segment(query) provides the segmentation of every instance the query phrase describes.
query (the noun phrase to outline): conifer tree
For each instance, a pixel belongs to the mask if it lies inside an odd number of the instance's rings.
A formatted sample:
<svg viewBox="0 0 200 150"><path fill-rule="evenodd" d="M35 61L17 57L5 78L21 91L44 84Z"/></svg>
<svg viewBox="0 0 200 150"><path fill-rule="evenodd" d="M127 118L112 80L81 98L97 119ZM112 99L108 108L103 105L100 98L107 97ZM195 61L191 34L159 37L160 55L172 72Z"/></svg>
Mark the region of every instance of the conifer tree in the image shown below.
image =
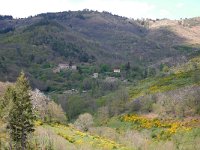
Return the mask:
<svg viewBox="0 0 200 150"><path fill-rule="evenodd" d="M14 88L11 89L14 90L10 93L12 93L11 97L13 104L11 109L9 113L8 126L8 127L10 131L10 136L12 140L15 144L15 148L18 150L24 150L26 149L27 139L28 134L33 132L34 130L34 123L35 117L33 113L31 100L30 97L30 93L29 95L30 87L27 78L26 78L24 73L22 72L18 78Z"/></svg>

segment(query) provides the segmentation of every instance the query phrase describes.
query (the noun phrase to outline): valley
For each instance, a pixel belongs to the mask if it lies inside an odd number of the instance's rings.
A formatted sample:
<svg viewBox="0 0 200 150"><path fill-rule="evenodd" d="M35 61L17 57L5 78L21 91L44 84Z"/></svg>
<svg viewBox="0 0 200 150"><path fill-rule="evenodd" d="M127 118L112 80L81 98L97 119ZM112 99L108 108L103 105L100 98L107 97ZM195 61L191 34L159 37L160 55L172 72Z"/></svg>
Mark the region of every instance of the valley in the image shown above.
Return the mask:
<svg viewBox="0 0 200 150"><path fill-rule="evenodd" d="M72 11L40 14L26 18L15 19L11 16L0 16L0 144L0 148L4 150L14 148L17 143L11 141L12 137L8 128L11 112L15 111L21 115L25 115L14 107L32 107L31 111L27 109L27 114L33 115L28 121L35 131L27 139L27 149L41 150L116 150L153 150L157 149L164 150L200 150L200 40L200 17L176 20L162 19L132 19L105 12L92 11L86 9L82 11ZM17 103L26 99L27 101Z"/></svg>

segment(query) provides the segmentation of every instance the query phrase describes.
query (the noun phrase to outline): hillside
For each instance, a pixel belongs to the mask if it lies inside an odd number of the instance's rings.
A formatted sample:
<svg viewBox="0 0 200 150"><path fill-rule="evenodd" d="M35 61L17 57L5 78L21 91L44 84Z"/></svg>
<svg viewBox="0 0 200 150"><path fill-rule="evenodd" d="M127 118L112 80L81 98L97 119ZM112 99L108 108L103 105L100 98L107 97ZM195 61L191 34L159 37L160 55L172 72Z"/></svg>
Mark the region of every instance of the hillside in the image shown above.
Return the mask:
<svg viewBox="0 0 200 150"><path fill-rule="evenodd" d="M177 35L179 37L183 39L184 39L184 44L193 45L199 45L199 38L200 28L199 24L200 20L199 18L192 18L190 19L173 20L163 19L165 20L151 21L149 23L149 28L153 30L155 30L159 28L167 28ZM174 39L174 43L179 44L183 44L182 42L175 38Z"/></svg>
<svg viewBox="0 0 200 150"><path fill-rule="evenodd" d="M8 13L17 16L30 16L26 18L15 18L9 15L0 15L0 150L200 150L200 20L198 16L200 1L168 1L130 0L106 1L76 0L44 1L12 2L2 2L0 6L0 13L4 14ZM129 18L113 14L112 13L134 17ZM103 9L113 12L99 12ZM83 7L91 8L89 9L78 10ZM192 15L195 18L184 18ZM172 20L166 18L177 18ZM150 17L155 19L145 18Z"/></svg>
<svg viewBox="0 0 200 150"><path fill-rule="evenodd" d="M82 11L74 11L55 13L40 14L33 17L18 19L14 19L9 16L1 17L0 24L1 29L0 32L0 73L2 81L14 81L20 70L25 70L31 80L32 86L48 92L68 90L74 88L79 88L78 86L87 75L87 78L96 72L100 72L102 68L98 66L106 64L111 68L118 68L129 62L133 69L133 73L138 75L132 75L131 80L144 78L144 72L145 68L156 68L163 63L170 66L187 61L187 58L197 54L199 50L198 42L199 38L199 20L195 19L187 20L183 23L179 21L162 20L154 21L146 21L134 20L122 17L105 12L100 12L84 10ZM79 73L75 73L78 78L75 79L70 76L53 73L53 69L61 63L71 63L79 67ZM89 70L84 76L80 75L80 67L85 67ZM65 79L68 76L67 80L73 81L75 85L73 85Z"/></svg>

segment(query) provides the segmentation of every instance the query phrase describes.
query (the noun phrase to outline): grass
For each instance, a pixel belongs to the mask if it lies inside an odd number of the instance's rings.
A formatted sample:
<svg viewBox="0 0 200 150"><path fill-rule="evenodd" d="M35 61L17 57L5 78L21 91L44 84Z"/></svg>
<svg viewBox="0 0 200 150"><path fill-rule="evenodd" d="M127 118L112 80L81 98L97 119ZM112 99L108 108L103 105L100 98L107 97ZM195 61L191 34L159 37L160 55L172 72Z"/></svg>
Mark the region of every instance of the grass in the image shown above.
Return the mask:
<svg viewBox="0 0 200 150"><path fill-rule="evenodd" d="M196 72L200 71L198 70L191 70L187 72L181 72L175 73L165 77L162 77L150 78L140 81L136 86L129 89L130 98L133 99L134 97L134 99L138 97L143 96L147 94L153 94L161 92L164 92L180 88L186 86L194 84L197 84L196 80L193 79L194 76Z"/></svg>
<svg viewBox="0 0 200 150"><path fill-rule="evenodd" d="M52 124L53 125L37 123L36 125L36 129L33 135L29 137L29 147L35 150L44 149L54 150L55 149L64 150L68 149L73 150L147 150L145 149L152 150L156 149L165 150L167 146L169 150L174 150L178 149L185 150L196 150L200 148L200 119L194 119L180 122L180 120L168 120L150 119L144 116L132 115L124 115L124 116L112 118L108 123L107 126L94 127L89 130L89 132L82 132L76 129L72 125L68 125ZM8 133L5 132L5 128L1 128L6 124L1 123L0 133L1 141L1 148L8 147L8 143L5 141L9 141Z"/></svg>
<svg viewBox="0 0 200 150"><path fill-rule="evenodd" d="M133 148L127 147L112 140L108 138L97 136L99 135L93 135L89 133L85 133L80 131L76 129L72 126L61 125L59 124L50 125L44 124L46 125L41 125L37 124L35 128L35 132L29 137L28 144L28 149L41 150L39 149L58 150L56 149L63 150L69 149L72 150L133 150ZM0 128L0 149L3 148L8 147L9 143L8 144L9 139L8 134L5 129Z"/></svg>
<svg viewBox="0 0 200 150"><path fill-rule="evenodd" d="M108 124L106 125L110 128L111 128L115 129L121 142L126 143L126 145L130 145L131 144L137 149L144 149L153 150L158 149L163 150L167 149L166 147L173 150L179 149L184 150L196 150L200 148L200 121L199 119L183 120L173 120L151 119L144 116L136 115L124 115L124 116L112 118ZM129 142L127 141L131 141L131 143ZM123 140L126 139L125 141Z"/></svg>
<svg viewBox="0 0 200 150"><path fill-rule="evenodd" d="M128 148L109 139L105 138L95 135L90 135L92 134L82 132L76 129L71 126L58 125L48 126L48 125L44 127L47 129L49 129L53 131L58 135L64 138L69 142L75 145L79 148L86 147L89 149L93 149L112 150L112 149L119 150L128 150L132 148Z"/></svg>
<svg viewBox="0 0 200 150"><path fill-rule="evenodd" d="M195 128L197 124L200 124L200 120L198 119L192 119L188 121L176 120L169 119L165 120L157 119L151 119L143 116L135 115L125 115L120 118L123 124L123 122L133 123L132 124L132 128L136 129L137 130L147 129L152 131L152 138L155 138L156 140L171 139L171 138L174 134L183 132L187 132L193 129L194 126ZM198 127L200 127L199 125Z"/></svg>
<svg viewBox="0 0 200 150"><path fill-rule="evenodd" d="M196 67L198 68L196 69L186 69L186 65L184 68L185 69L179 68L173 69L174 72L169 75L165 77L148 78L144 80L140 81L139 81L137 85L129 89L130 98L133 99L137 98L138 97L143 96L147 94L153 94L161 92L165 92L181 88L182 87L200 83L200 80L195 80L194 77L196 73L197 75L200 71L200 65Z"/></svg>
<svg viewBox="0 0 200 150"><path fill-rule="evenodd" d="M147 94L153 94L161 92L165 92L176 89L186 86L194 84L199 84L200 80L198 77L200 73L200 56L196 56L198 57L191 58L188 62L184 63L179 66L171 67L169 71L171 73L170 74L164 77L155 77L149 78L139 81L137 85L133 87L130 88L129 92L131 99L146 95Z"/></svg>
<svg viewBox="0 0 200 150"><path fill-rule="evenodd" d="M62 150L66 150L66 148L70 149L71 150L75 150L77 149L76 146L71 143L62 137L58 135L51 130L43 127L44 126L37 126L36 130L35 130L34 134L30 139L30 144L32 148L32 149L36 150L43 149L50 149L55 150L57 149Z"/></svg>
<svg viewBox="0 0 200 150"><path fill-rule="evenodd" d="M5 123L0 120L0 149L2 149L8 146L8 141L9 137L7 133Z"/></svg>
<svg viewBox="0 0 200 150"><path fill-rule="evenodd" d="M175 135L172 140L175 141L177 149L192 150L196 150L200 149L200 128L194 128L194 129L188 132L183 132Z"/></svg>

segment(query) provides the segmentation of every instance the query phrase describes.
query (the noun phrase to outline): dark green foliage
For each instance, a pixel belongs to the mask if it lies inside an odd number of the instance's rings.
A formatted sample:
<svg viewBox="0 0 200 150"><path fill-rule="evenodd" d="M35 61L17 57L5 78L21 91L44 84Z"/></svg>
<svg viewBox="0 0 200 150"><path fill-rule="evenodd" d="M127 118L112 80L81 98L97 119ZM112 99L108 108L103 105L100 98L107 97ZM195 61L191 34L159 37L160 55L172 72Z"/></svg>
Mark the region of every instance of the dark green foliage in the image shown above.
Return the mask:
<svg viewBox="0 0 200 150"><path fill-rule="evenodd" d="M71 96L67 102L67 106L68 106L66 110L65 110L68 115L69 119L73 119L75 118L80 114L86 112L90 112L91 110L92 109L87 107L90 105L90 101L85 99L82 98L84 97L76 96L72 96L72 98Z"/></svg>
<svg viewBox="0 0 200 150"><path fill-rule="evenodd" d="M140 80L149 76L155 76L156 72L153 68L145 71L145 68L150 65L158 62L167 57L175 58L181 54L186 55L186 53L198 53L199 50L190 46L173 46L165 45L166 40L172 43L174 39L182 39L168 29L156 30L156 35L160 35L160 33L165 33L172 36L172 38L167 38L167 36L159 37L158 41L155 37L151 37L151 31L147 31L145 27L138 25L137 21L127 21L127 18L122 17L105 12L101 13L94 11L69 11L69 12L41 14L37 16L28 18L23 20L12 19L12 17L6 16L1 16L0 19L4 25L1 29L3 34L0 34L0 56L4 56L4 60L0 58L0 80L5 81L14 81L19 73L19 70L23 69L28 73L31 85L31 86L39 88L44 91L50 92L55 90L58 91L80 87L80 83L86 78L96 72L103 74L103 77L110 76L119 78L130 81ZM71 60L74 64L82 67L78 67L78 71L81 76L78 80L75 79L71 82L71 77L66 79L65 75L55 74L51 71L60 63L69 63ZM113 74L113 69L114 67L122 69L121 74ZM83 73L83 65L90 66L87 73ZM6 20L10 20L8 24L5 23ZM92 65L95 69L91 71ZM62 74L71 74L65 72Z"/></svg>
<svg viewBox="0 0 200 150"><path fill-rule="evenodd" d="M4 29L2 29L0 30L0 34L4 34L15 30L14 29L13 27L8 27Z"/></svg>
<svg viewBox="0 0 200 150"><path fill-rule="evenodd" d="M174 46L174 48L180 51L186 52L189 53L187 52L192 52L195 48L188 46Z"/></svg>
<svg viewBox="0 0 200 150"><path fill-rule="evenodd" d="M130 63L129 61L126 65L125 63L125 70L128 71L131 69Z"/></svg>
<svg viewBox="0 0 200 150"><path fill-rule="evenodd" d="M112 70L110 66L106 64L101 64L100 67L100 72L103 73L107 72L111 72Z"/></svg>
<svg viewBox="0 0 200 150"><path fill-rule="evenodd" d="M7 91L7 95L8 93L10 95L5 97L9 97L10 99L13 103L11 109L9 113L8 126L8 128L10 132L10 136L13 141L15 144L16 149L20 149L24 150L26 148L27 136L34 131L34 123L35 117L33 113L33 110L29 92L30 88L27 78L26 78L24 73L22 72L18 79L17 80L16 84L12 89Z"/></svg>
<svg viewBox="0 0 200 150"><path fill-rule="evenodd" d="M0 20L12 20L14 18L12 16L8 15L0 15Z"/></svg>

